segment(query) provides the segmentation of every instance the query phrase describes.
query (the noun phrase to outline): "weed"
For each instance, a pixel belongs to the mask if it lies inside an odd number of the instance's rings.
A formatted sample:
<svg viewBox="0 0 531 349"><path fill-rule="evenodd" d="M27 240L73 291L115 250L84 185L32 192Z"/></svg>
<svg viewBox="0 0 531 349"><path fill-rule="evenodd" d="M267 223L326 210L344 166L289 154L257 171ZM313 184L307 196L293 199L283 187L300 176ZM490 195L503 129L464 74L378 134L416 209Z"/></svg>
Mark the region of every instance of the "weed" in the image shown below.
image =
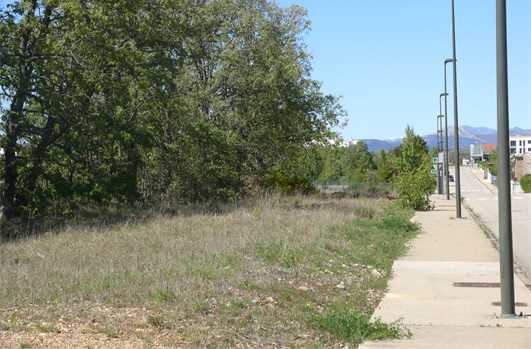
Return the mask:
<svg viewBox="0 0 531 349"><path fill-rule="evenodd" d="M119 332L114 326L109 326L101 325L93 328L93 329L96 333L100 333L103 334L109 338L119 338L120 333Z"/></svg>
<svg viewBox="0 0 531 349"><path fill-rule="evenodd" d="M6 331L10 330L12 326L10 326L10 324L5 321L0 321L0 331Z"/></svg>
<svg viewBox="0 0 531 349"><path fill-rule="evenodd" d="M61 331L54 325L49 323L43 322L39 323L38 322L35 326L38 331L42 333L60 333Z"/></svg>
<svg viewBox="0 0 531 349"><path fill-rule="evenodd" d="M158 303L173 303L176 301L177 297L174 291L167 289L163 289L165 290L158 290L152 293L152 300Z"/></svg>
<svg viewBox="0 0 531 349"><path fill-rule="evenodd" d="M295 267L300 264L303 259L303 252L300 248L291 247L290 244L284 241L275 241L271 242L263 242L258 244L256 250L257 255L265 260L266 263L273 264L277 264L283 267L287 268L291 268Z"/></svg>
<svg viewBox="0 0 531 349"><path fill-rule="evenodd" d="M358 206L353 207L353 213L354 213L356 217L372 219L376 214L376 209L373 207L362 205Z"/></svg>
<svg viewBox="0 0 531 349"><path fill-rule="evenodd" d="M348 310L334 309L322 315L316 315L313 320L315 325L319 328L328 332L340 339L345 341L349 341L358 344L366 340L397 339L410 336L409 331L403 328L399 323L385 324L379 320L371 321L370 316L353 310Z"/></svg>
<svg viewBox="0 0 531 349"><path fill-rule="evenodd" d="M251 291L254 290L260 290L260 286L252 281L250 280L244 280L237 286L242 289Z"/></svg>
<svg viewBox="0 0 531 349"><path fill-rule="evenodd" d="M195 313L204 314L208 314L211 310L211 306L207 301L203 300L199 301L197 301L193 303L192 308Z"/></svg>
<svg viewBox="0 0 531 349"><path fill-rule="evenodd" d="M164 319L164 317L160 314L152 314L154 315L149 315L147 318L147 323L151 326L160 330L166 329L170 329L171 327Z"/></svg>

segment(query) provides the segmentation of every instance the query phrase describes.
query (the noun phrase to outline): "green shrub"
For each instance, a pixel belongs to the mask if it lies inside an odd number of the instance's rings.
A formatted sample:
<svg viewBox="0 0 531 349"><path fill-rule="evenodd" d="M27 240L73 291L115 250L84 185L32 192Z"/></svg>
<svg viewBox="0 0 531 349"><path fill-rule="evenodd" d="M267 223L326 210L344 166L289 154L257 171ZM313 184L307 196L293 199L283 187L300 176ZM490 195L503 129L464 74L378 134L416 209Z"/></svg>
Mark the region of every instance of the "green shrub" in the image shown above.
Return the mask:
<svg viewBox="0 0 531 349"><path fill-rule="evenodd" d="M435 179L431 172L432 168L431 160L426 143L422 138L414 133L413 129L408 127L406 130L406 135L400 147L396 165L398 171L394 181L394 184L399 196L399 200L403 207L418 210L427 210L431 208L430 196L433 192L435 188Z"/></svg>
<svg viewBox="0 0 531 349"><path fill-rule="evenodd" d="M395 186L399 194L399 200L403 207L418 210L427 210L431 208L430 196L433 191L434 185L434 179L429 170L429 168L425 168L417 170L403 173L398 176L395 181Z"/></svg>
<svg viewBox="0 0 531 349"><path fill-rule="evenodd" d="M315 192L315 188L308 178L300 175L292 174L288 174L280 170L276 170L266 176L265 181L266 187L285 194L309 194Z"/></svg>
<svg viewBox="0 0 531 349"><path fill-rule="evenodd" d="M531 193L531 175L528 174L520 179L520 184L522 188L525 193Z"/></svg>
<svg viewBox="0 0 531 349"><path fill-rule="evenodd" d="M493 176L497 176L497 167L496 163L489 163L487 167L487 168L489 171Z"/></svg>

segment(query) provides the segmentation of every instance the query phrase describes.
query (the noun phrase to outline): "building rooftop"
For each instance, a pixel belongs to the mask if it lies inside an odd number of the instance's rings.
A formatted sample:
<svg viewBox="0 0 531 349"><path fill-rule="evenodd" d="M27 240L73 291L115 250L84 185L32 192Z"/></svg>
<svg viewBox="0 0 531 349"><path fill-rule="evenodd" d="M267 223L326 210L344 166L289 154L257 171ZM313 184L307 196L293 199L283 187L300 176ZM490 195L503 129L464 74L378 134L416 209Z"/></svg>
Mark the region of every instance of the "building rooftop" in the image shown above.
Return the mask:
<svg viewBox="0 0 531 349"><path fill-rule="evenodd" d="M483 152L489 154L487 153L491 153L495 151L496 151L496 144L482 144L482 148Z"/></svg>

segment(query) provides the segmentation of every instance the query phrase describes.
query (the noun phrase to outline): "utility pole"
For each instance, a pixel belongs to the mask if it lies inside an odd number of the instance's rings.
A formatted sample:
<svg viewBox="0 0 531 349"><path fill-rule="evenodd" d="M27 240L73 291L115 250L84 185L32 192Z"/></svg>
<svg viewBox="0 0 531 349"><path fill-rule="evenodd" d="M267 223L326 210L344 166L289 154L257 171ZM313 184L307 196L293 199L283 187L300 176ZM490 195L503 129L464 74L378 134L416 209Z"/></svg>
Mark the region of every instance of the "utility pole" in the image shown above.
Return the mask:
<svg viewBox="0 0 531 349"><path fill-rule="evenodd" d="M496 5L497 19L496 23L497 31L496 37L497 59L497 170L498 201L499 215L500 261L501 293L501 317L506 318L515 317L515 304L513 258L512 231L511 196L510 185L510 173L509 127L508 81L507 52L507 33L506 0L497 0Z"/></svg>
<svg viewBox="0 0 531 349"><path fill-rule="evenodd" d="M462 218L461 209L461 198L460 175L460 156L459 133L458 110L457 78L457 69L456 46L456 36L455 13L455 0L452 0L452 35L453 57L453 87L454 109L454 143L455 165L455 184L456 206L456 218L458 219Z"/></svg>

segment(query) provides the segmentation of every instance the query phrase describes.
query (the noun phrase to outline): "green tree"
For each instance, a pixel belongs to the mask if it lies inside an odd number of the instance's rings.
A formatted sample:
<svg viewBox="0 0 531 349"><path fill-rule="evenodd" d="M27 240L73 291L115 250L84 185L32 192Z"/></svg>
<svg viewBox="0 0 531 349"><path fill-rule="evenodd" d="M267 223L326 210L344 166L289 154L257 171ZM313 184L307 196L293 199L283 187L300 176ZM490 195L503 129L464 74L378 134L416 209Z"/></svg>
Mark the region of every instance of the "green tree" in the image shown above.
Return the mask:
<svg viewBox="0 0 531 349"><path fill-rule="evenodd" d="M385 183L389 183L392 179L394 173L393 168L393 161L392 154L388 154L382 149L375 158L377 181Z"/></svg>
<svg viewBox="0 0 531 349"><path fill-rule="evenodd" d="M335 183L340 181L343 176L343 170L340 157L342 151L340 147L334 146L325 146L320 149L320 151L322 162L321 171L317 180L321 183Z"/></svg>
<svg viewBox="0 0 531 349"><path fill-rule="evenodd" d="M367 182L369 172L375 168L372 154L368 150L368 146L363 141L359 141L355 144L350 146L344 150L341 162L343 166L343 173L347 180L353 182Z"/></svg>
<svg viewBox="0 0 531 349"><path fill-rule="evenodd" d="M409 207L418 210L424 210L429 209L431 204L430 197L435 188L435 180L431 172L432 167L432 163L426 143L421 137L415 134L412 128L408 127L406 130L406 135L399 149L398 155L396 159L397 176L395 177L394 184L398 192L400 201L404 207Z"/></svg>
<svg viewBox="0 0 531 349"><path fill-rule="evenodd" d="M305 11L297 6L282 8L269 0L169 1L127 0L108 1L50 0L19 0L0 11L0 92L1 106L0 141L4 151L2 175L5 219L37 217L51 212L61 214L86 205L159 205L163 203L229 200L263 188L271 174L280 171L289 177L311 180L321 170L314 146L327 143L333 135L331 129L344 113L336 98L322 93L320 84L310 77L311 65L303 40L309 25Z"/></svg>

